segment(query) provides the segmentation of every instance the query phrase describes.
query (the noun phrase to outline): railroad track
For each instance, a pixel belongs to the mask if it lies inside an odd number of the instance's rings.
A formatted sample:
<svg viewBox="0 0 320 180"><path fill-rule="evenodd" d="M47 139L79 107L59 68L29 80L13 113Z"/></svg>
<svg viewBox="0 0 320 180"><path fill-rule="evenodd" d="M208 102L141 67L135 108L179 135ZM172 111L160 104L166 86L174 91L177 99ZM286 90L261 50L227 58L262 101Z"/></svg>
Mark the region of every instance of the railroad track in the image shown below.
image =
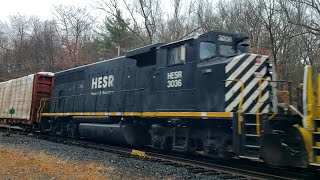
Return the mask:
<svg viewBox="0 0 320 180"><path fill-rule="evenodd" d="M78 140L46 135L36 134L32 137L64 144L88 148L103 151L105 151L118 154L122 156L139 158L143 160L159 162L163 164L186 168L192 173L206 175L214 176L220 179L275 179L279 180L300 179L318 179L320 176L317 172L304 169L296 169L280 168L267 166L261 163L243 160L237 160L233 159L229 160L219 160L209 159L200 155L186 155L172 152L164 154L165 153L146 147L127 147L103 144L82 140ZM12 129L12 133L17 133L22 131ZM7 130L1 127L0 129L2 132Z"/></svg>
<svg viewBox="0 0 320 180"><path fill-rule="evenodd" d="M271 167L266 166L261 163L252 162L244 160L231 160L223 162L222 160L216 161L211 159L205 160L203 156L189 156L183 155L176 153L169 153L165 154L156 150L147 147L135 148L117 146L95 143L82 140L72 140L63 138L59 138L48 136L49 140L65 144L79 146L93 149L97 150L106 151L119 154L126 156L130 156L135 155L140 157L146 160L156 161L164 164L187 168L189 170L194 173L217 176L218 178L225 179L275 179L279 180L304 179L317 179L315 174L309 174L312 172L307 172L306 169L290 169Z"/></svg>

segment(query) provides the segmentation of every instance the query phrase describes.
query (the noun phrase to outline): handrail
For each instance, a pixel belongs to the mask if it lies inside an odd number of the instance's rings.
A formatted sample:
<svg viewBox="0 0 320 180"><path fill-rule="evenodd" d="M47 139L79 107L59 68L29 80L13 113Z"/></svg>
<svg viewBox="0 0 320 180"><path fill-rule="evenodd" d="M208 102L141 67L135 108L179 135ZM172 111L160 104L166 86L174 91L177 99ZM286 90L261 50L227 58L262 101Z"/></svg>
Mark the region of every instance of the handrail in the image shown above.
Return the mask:
<svg viewBox="0 0 320 180"><path fill-rule="evenodd" d="M290 107L291 103L290 91L286 90L281 90L276 92L279 94L280 93L284 93L288 94L289 101L289 105ZM276 115L276 114L274 111L273 114L267 119L270 120Z"/></svg>
<svg viewBox="0 0 320 180"><path fill-rule="evenodd" d="M267 120L271 120L274 116L276 116L277 113L273 112L271 116L267 118L269 119Z"/></svg>
<svg viewBox="0 0 320 180"><path fill-rule="evenodd" d="M36 122L40 122L41 114L43 110L43 109L45 106L47 98L44 98L40 100L40 104L38 109L37 112Z"/></svg>
<svg viewBox="0 0 320 180"><path fill-rule="evenodd" d="M244 96L244 84L242 80L238 79L235 79L231 80L227 80L225 81L240 82L241 86L241 91L240 95L241 93L240 100L238 106L238 111L237 109L238 117L238 134L239 134L243 133L241 131L241 127L242 117L241 115L243 102Z"/></svg>
<svg viewBox="0 0 320 180"><path fill-rule="evenodd" d="M262 92L261 88L262 84L262 81L268 81L268 80L262 77L260 77L258 81L258 86L259 84L258 89L259 92L257 105L256 116L256 132L259 137L260 135L260 122L261 124L260 115L260 105L262 97Z"/></svg>

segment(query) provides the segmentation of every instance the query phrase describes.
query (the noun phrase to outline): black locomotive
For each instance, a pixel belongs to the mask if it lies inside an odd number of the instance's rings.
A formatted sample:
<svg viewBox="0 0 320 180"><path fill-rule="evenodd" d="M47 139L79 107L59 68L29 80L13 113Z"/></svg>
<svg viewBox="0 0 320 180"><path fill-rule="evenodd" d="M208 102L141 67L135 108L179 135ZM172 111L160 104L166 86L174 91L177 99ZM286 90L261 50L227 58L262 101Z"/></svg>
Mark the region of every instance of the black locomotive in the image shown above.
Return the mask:
<svg viewBox="0 0 320 180"><path fill-rule="evenodd" d="M185 152L203 151L207 156L222 157L240 157L254 159L262 158L270 164L279 165L305 166L306 153L301 143L287 143L288 149L284 149L279 145L279 158L272 155L269 141L263 139L269 137L274 140L273 131L278 129L279 121L275 120L271 123L267 120L273 113L277 112L277 103L274 71L270 59L266 56L248 53L247 48L249 44L246 36L221 32L210 32L197 37L166 44L154 44L129 51L125 56L103 61L55 73L53 96L42 103L40 111L41 119L41 130L49 130L53 134L77 138L81 137L113 143L124 143L132 145L150 145L155 148ZM296 122L285 121L287 127ZM286 141L288 137L283 135L281 140ZM279 139L275 144L281 144ZM296 150L288 153L292 149Z"/></svg>

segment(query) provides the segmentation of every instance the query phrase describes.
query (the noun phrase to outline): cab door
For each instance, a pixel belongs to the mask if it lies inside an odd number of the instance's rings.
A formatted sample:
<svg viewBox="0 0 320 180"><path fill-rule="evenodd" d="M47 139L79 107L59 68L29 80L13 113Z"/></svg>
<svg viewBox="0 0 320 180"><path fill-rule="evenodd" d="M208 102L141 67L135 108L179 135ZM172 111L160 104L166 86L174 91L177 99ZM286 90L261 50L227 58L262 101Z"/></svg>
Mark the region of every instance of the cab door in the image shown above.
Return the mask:
<svg viewBox="0 0 320 180"><path fill-rule="evenodd" d="M160 68L158 68L157 89L157 97L158 101L157 111L192 111L195 109L194 96L194 83L194 74L196 63L195 59L192 56L192 46L190 42L181 42L179 43L163 47L162 54L163 66Z"/></svg>

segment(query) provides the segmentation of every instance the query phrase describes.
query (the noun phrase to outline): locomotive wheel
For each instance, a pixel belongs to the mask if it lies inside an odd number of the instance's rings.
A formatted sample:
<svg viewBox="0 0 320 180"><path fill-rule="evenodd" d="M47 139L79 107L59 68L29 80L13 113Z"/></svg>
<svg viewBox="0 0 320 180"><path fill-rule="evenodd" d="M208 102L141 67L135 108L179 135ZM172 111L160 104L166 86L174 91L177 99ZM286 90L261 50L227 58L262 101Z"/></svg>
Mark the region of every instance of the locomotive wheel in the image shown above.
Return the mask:
<svg viewBox="0 0 320 180"><path fill-rule="evenodd" d="M173 143L172 137L167 137L164 141L162 145L163 146L161 146L164 151L172 151L173 145L172 147Z"/></svg>
<svg viewBox="0 0 320 180"><path fill-rule="evenodd" d="M80 138L79 131L79 124L75 123L72 121L70 121L67 126L67 131L68 137L74 139L78 139Z"/></svg>
<svg viewBox="0 0 320 180"><path fill-rule="evenodd" d="M216 133L213 138L212 136L210 139L208 138L205 139L203 143L203 149L205 154L209 156L220 158L230 158L233 156L231 152L228 151L228 147L230 146L230 139L231 139L230 135L227 134L222 132L216 132Z"/></svg>

